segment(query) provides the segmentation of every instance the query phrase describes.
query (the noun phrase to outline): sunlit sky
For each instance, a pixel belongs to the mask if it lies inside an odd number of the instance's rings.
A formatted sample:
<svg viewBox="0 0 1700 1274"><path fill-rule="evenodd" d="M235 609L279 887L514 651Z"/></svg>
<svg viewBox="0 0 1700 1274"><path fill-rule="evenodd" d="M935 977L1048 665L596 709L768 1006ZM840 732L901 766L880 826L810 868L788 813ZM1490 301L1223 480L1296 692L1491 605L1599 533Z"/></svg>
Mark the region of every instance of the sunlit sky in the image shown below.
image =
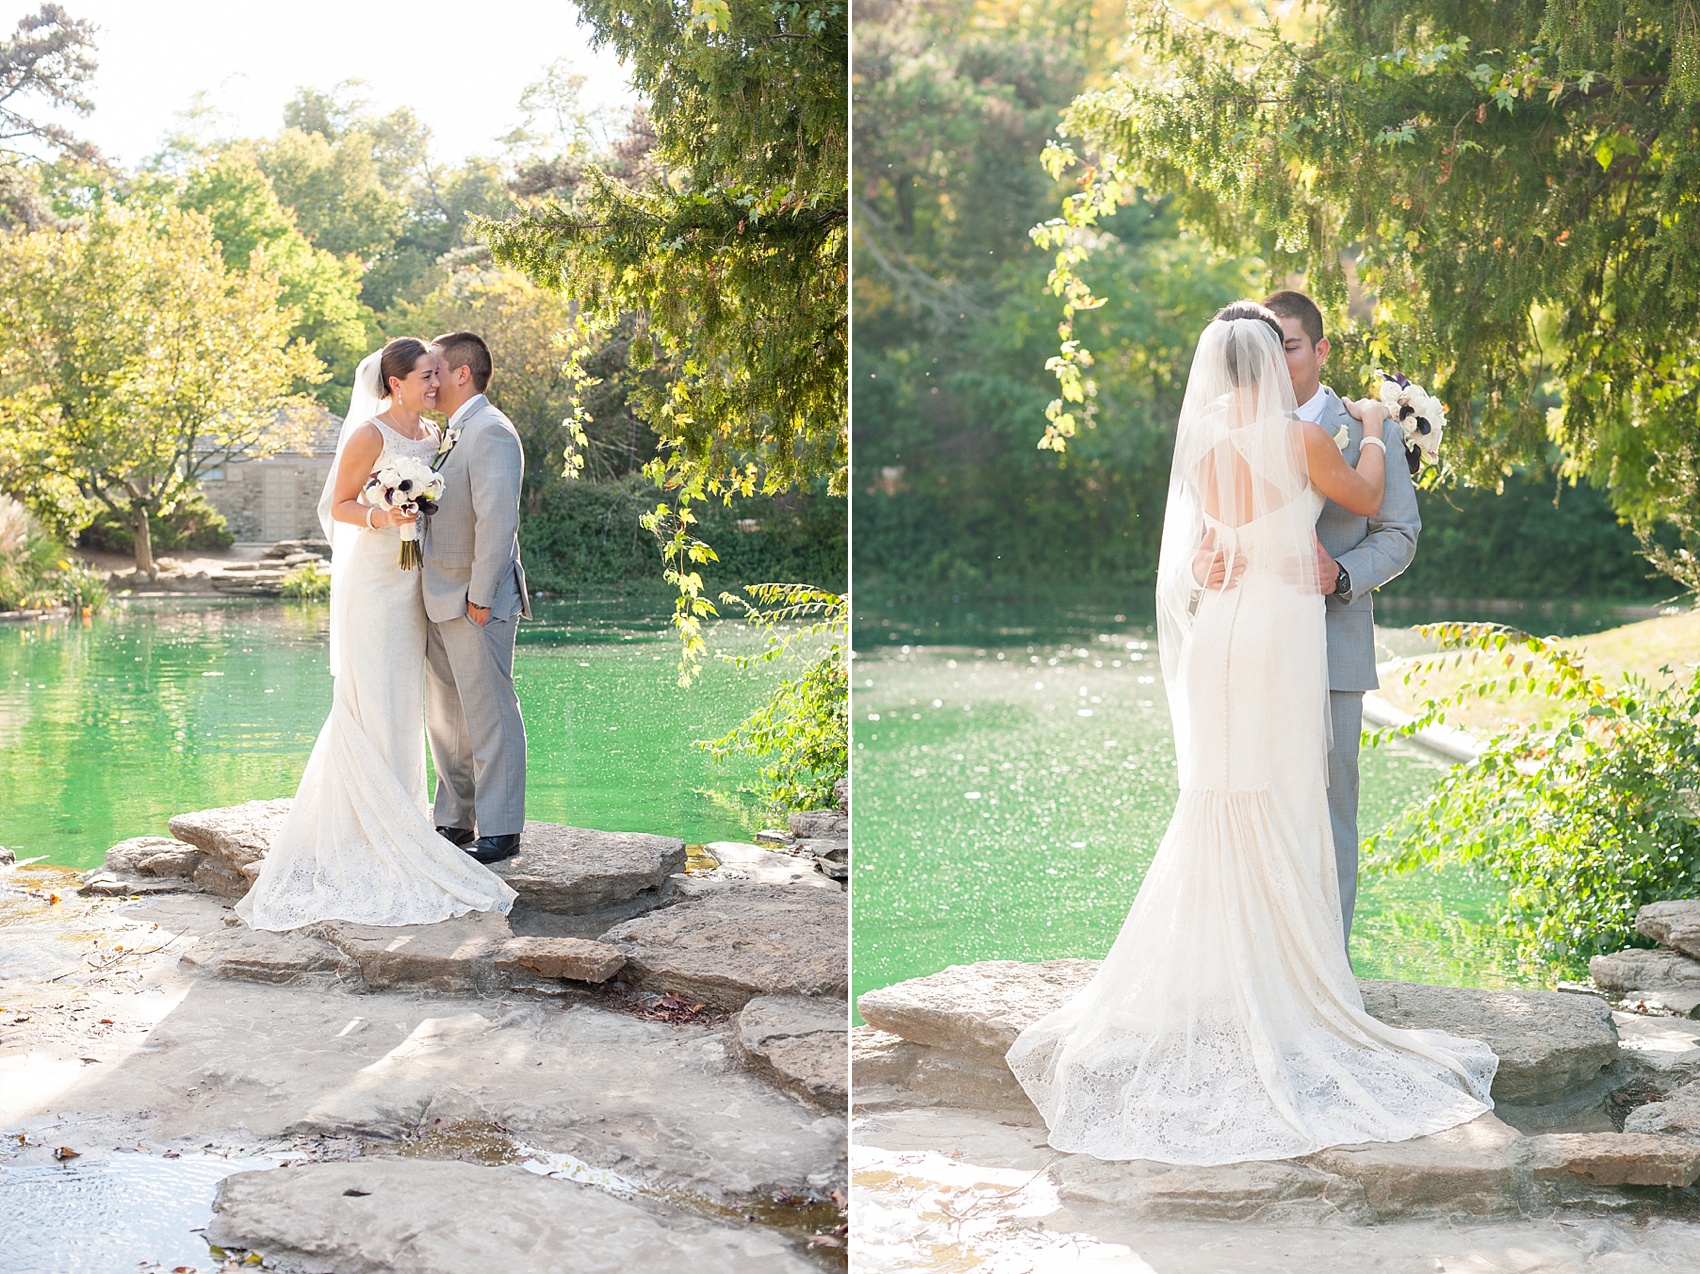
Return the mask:
<svg viewBox="0 0 1700 1274"><path fill-rule="evenodd" d="M326 90L351 77L369 82L364 94L379 112L408 105L431 127L437 157L450 161L496 150L495 139L521 123L518 96L555 59L565 57L587 78L586 104L616 106L634 100L625 74L611 51L594 52L570 0L271 0L60 0L71 16L97 23L98 68L91 93L96 109L89 117L56 116L120 163L136 164L156 151L196 92L204 89L222 116L217 132L234 136L271 134L280 126L282 107L303 85ZM19 18L37 10L39 4L0 0L0 34L9 37ZM38 102L24 107L30 115L46 114Z"/></svg>

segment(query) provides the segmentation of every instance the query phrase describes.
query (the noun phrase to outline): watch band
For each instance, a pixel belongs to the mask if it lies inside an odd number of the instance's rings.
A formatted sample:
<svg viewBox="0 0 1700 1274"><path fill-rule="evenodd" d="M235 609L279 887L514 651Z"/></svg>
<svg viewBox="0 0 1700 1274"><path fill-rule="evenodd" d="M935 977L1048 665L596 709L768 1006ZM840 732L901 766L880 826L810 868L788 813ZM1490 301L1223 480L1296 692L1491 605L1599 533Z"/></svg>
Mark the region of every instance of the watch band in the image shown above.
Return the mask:
<svg viewBox="0 0 1700 1274"><path fill-rule="evenodd" d="M1345 567L1341 564L1338 568L1335 591L1336 596L1344 603L1349 604L1352 597L1352 587L1351 578Z"/></svg>

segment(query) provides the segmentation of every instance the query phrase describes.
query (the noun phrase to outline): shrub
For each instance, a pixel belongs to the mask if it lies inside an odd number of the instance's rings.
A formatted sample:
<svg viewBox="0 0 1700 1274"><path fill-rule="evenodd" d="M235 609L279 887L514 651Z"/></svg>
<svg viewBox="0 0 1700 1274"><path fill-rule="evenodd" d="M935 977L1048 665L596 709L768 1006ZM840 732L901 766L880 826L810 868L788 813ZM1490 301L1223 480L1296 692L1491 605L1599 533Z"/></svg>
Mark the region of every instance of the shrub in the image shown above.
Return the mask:
<svg viewBox="0 0 1700 1274"><path fill-rule="evenodd" d="M301 563L285 575L280 584L281 593L284 597L305 600L321 600L329 597L331 576L328 566L319 560Z"/></svg>
<svg viewBox="0 0 1700 1274"><path fill-rule="evenodd" d="M45 609L63 605L92 610L104 605L107 594L105 584L96 573L66 551L61 544L43 531L20 503L0 495L0 610Z"/></svg>
<svg viewBox="0 0 1700 1274"><path fill-rule="evenodd" d="M1562 650L1528 634L1490 624L1442 624L1423 630L1493 669L1443 699L1431 700L1417 720L1387 735L1409 733L1445 718L1446 709L1466 697L1502 689L1548 696L1570 706L1550 725L1508 727L1493 737L1477 760L1454 767L1426 798L1365 846L1368 857L1395 871L1447 860L1470 864L1508 886L1512 922L1522 924L1546 956L1568 960L1645 941L1632 928L1636 911L1648 902L1700 894L1700 674L1656 686L1630 675L1611 688Z"/></svg>
<svg viewBox="0 0 1700 1274"><path fill-rule="evenodd" d="M176 550L214 550L228 547L235 542L225 518L197 491L169 513L154 520L149 528L154 554ZM134 551L133 533L127 521L104 505L95 518L80 534L78 542L87 547L128 554Z"/></svg>

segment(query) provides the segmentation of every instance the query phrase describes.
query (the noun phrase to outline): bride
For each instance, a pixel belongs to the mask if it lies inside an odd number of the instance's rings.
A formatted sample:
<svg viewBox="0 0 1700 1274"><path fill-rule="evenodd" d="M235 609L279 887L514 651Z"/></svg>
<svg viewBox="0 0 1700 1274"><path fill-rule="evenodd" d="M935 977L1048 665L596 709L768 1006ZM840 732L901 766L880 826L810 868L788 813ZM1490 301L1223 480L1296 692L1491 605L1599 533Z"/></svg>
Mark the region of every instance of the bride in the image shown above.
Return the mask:
<svg viewBox="0 0 1700 1274"><path fill-rule="evenodd" d="M1241 301L1222 310L1202 333L1177 431L1158 572L1158 637L1179 762L1180 793L1175 813L1116 942L1092 982L1070 1003L1025 1029L1008 1052L1008 1065L1046 1120L1052 1147L1099 1157L1201 1165L1299 1156L1332 1145L1409 1139L1459 1125L1488 1110L1497 1059L1484 1044L1434 1031L1394 1029L1367 1015L1340 936L1342 921L1325 786L1329 731L1323 596L1316 575L1314 527L1325 496L1366 517L1379 509L1385 477L1380 403L1357 405L1366 430L1355 469L1323 428L1297 419L1278 320L1260 305ZM1195 565L1218 552L1240 565L1219 588L1202 585Z"/></svg>
<svg viewBox="0 0 1700 1274"><path fill-rule="evenodd" d="M423 705L426 622L420 572L399 567L399 525L416 519L399 511L371 508L356 499L370 474L384 462L405 455L432 461L440 436L421 414L434 405L439 373L436 351L416 338L397 338L363 361L356 372L354 394L318 511L332 550L329 657L334 680L332 710L314 745L295 799L250 891L236 905L237 914L255 929L286 930L326 919L390 926L430 923L474 911L508 911L516 894L506 882L436 832L426 812Z"/></svg>

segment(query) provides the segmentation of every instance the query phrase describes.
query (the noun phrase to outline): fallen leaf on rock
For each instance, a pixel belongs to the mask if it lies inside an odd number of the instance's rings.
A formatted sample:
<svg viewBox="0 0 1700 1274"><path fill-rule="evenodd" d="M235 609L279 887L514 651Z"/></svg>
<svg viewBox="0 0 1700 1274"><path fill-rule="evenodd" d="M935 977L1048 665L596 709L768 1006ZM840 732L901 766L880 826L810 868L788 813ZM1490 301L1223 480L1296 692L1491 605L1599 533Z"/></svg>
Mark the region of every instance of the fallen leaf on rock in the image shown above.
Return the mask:
<svg viewBox="0 0 1700 1274"><path fill-rule="evenodd" d="M843 1190L835 1187L829 1194L830 1199L836 1207L842 1211L847 1208L847 1199Z"/></svg>
<svg viewBox="0 0 1700 1274"><path fill-rule="evenodd" d="M815 1247L839 1248L845 1246L845 1240L834 1235L822 1234L811 1235L808 1241L808 1246Z"/></svg>
<svg viewBox="0 0 1700 1274"><path fill-rule="evenodd" d="M343 1197L368 1197L371 1192L366 1191L356 1188L348 1188L343 1193Z"/></svg>
<svg viewBox="0 0 1700 1274"><path fill-rule="evenodd" d="M85 1064L100 1064L102 1059L90 1057L80 1057L78 1060Z"/></svg>
<svg viewBox="0 0 1700 1274"><path fill-rule="evenodd" d="M62 1146L58 1148L53 1152L53 1156L56 1160L63 1161L80 1157L80 1153L69 1147Z"/></svg>
<svg viewBox="0 0 1700 1274"><path fill-rule="evenodd" d="M105 1025L110 1025L114 1024L114 1020L109 1018L101 1018L98 1023Z"/></svg>

